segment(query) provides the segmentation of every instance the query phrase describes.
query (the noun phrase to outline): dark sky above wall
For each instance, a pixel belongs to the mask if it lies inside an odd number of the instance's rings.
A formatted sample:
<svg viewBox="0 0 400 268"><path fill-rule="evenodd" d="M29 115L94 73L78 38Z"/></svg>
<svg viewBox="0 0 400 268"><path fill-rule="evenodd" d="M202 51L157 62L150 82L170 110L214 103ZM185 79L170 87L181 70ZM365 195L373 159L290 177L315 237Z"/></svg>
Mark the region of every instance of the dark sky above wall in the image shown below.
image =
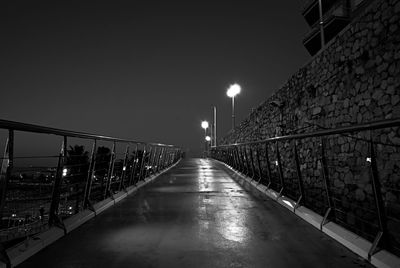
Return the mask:
<svg viewBox="0 0 400 268"><path fill-rule="evenodd" d="M273 1L226 0L178 1L144 1L11 1L0 5L0 118L53 127L132 139L177 144L190 151L190 155L199 154L203 148L203 129L199 126L202 119L212 120L212 105L216 105L218 110L218 134L220 138L231 129L231 101L225 94L230 84L239 83L242 87L242 92L236 99L236 114L238 123L246 117L250 111L268 97L310 58L301 42L308 28L300 12L300 1L287 0Z"/></svg>

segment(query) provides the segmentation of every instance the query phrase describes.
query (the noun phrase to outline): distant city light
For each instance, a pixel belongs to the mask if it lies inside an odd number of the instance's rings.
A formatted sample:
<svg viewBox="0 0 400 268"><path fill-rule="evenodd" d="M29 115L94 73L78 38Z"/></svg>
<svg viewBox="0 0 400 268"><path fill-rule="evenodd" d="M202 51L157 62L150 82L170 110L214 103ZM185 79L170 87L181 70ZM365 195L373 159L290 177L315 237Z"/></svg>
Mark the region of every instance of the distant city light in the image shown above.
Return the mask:
<svg viewBox="0 0 400 268"><path fill-rule="evenodd" d="M211 137L210 136L206 136L205 139L206 141L210 141L211 139Z"/></svg>
<svg viewBox="0 0 400 268"><path fill-rule="evenodd" d="M209 123L207 121L203 121L201 122L201 126L203 129L207 129L209 127Z"/></svg>
<svg viewBox="0 0 400 268"><path fill-rule="evenodd" d="M227 91L227 96L233 98L231 97L235 97L238 94L240 93L241 89L240 85L236 84L232 84L234 85L231 85Z"/></svg>
<svg viewBox="0 0 400 268"><path fill-rule="evenodd" d="M66 168L64 168L62 174L63 178L64 177L67 175L68 169Z"/></svg>
<svg viewBox="0 0 400 268"><path fill-rule="evenodd" d="M17 215L13 213L11 216L14 217L18 216Z"/></svg>

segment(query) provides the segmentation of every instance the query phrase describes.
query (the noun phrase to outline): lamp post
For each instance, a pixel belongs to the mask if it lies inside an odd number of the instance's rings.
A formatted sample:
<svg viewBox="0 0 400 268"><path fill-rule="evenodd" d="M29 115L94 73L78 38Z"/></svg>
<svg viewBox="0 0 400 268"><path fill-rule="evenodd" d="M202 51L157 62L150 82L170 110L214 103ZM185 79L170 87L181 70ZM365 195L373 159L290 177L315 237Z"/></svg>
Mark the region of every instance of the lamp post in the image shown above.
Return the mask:
<svg viewBox="0 0 400 268"><path fill-rule="evenodd" d="M235 127L235 121L234 104L234 99L236 95L240 93L241 89L240 85L236 84L234 84L230 86L227 91L227 96L231 98L232 98L232 129L236 128Z"/></svg>
<svg viewBox="0 0 400 268"><path fill-rule="evenodd" d="M209 126L209 125L208 121L202 121L201 124L201 126L204 130L204 136L205 148L204 155L206 158L207 152L207 129Z"/></svg>
<svg viewBox="0 0 400 268"><path fill-rule="evenodd" d="M318 1L319 7L319 22L320 28L321 44L321 50L323 49L325 45L324 28L323 14L322 5L322 0L320 0Z"/></svg>

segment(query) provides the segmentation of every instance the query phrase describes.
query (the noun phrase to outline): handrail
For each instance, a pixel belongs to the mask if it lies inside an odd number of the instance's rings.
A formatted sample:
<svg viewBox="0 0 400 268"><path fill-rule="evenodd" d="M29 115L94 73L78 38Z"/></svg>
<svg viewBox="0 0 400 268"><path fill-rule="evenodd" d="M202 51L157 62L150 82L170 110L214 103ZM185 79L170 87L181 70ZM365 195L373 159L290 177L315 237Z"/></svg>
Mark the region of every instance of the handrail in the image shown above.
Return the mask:
<svg viewBox="0 0 400 268"><path fill-rule="evenodd" d="M282 196L292 199L295 204L294 210L300 206L305 206L323 216L320 226L321 231L327 221L332 221L356 233L362 237L373 242L368 253L369 258L377 252L377 248L384 248L400 256L400 237L387 222L394 221L399 222L397 199L390 200L385 193L390 193L397 198L400 191L399 187L392 182L392 176L398 178L398 168L397 160L400 149L399 142L390 139L393 144L386 144L379 139L375 138L373 130L380 130L393 127L400 127L400 118L396 118L328 129L324 129L312 132L273 137L261 140L221 145L211 148L211 157L222 162L251 179L266 186L266 190L277 191L273 194L278 198ZM354 137L350 134L368 130L365 138ZM328 138L333 135L338 135L358 140L348 141L334 137ZM304 138L319 138L304 142ZM284 145L280 142L295 141ZM382 145L388 145L390 149L385 149Z"/></svg>
<svg viewBox="0 0 400 268"><path fill-rule="evenodd" d="M49 134L61 136L67 136L71 137L91 139L98 140L102 140L119 142L123 142L140 144L156 146L175 147L174 145L171 145L159 143L153 143L117 138L113 137L94 134L82 132L73 131L60 129L25 123L19 122L0 119L0 129L8 129L27 132L32 132L36 133Z"/></svg>
<svg viewBox="0 0 400 268"><path fill-rule="evenodd" d="M131 187L139 187L139 182L144 181L152 176L156 176L179 161L182 156L181 148L177 146L159 143L146 142L54 128L0 119L0 129L9 133L5 140L4 153L0 160L0 231L8 230L22 221L25 227L31 222L39 220L45 230L51 226L58 226L66 230L63 220L87 209L94 211L94 204L110 199L119 193L128 192ZM15 156L15 132L35 133L49 135L55 135L61 138L54 145L53 149L58 151L59 155L41 155ZM36 159L46 159L37 170L22 170L23 166L29 164ZM28 232L6 236L7 246L13 246L22 235L27 236ZM70 138L79 138L88 141L92 144L87 152L84 146L76 144L72 146ZM109 145L97 144L99 140L109 141ZM9 221L4 221L3 217L8 217ZM23 220L19 220L22 215Z"/></svg>
<svg viewBox="0 0 400 268"><path fill-rule="evenodd" d="M220 145L216 146L216 148L221 147L228 147L235 146L250 145L260 143L264 143L278 141L309 138L312 137L317 137L338 134L368 130L398 126L400 126L400 117L395 119L388 119L380 121L365 123L354 126L349 126L341 127L333 129L328 129L316 131L314 132L297 134L281 136L274 137L256 141L251 141L247 142L230 144Z"/></svg>

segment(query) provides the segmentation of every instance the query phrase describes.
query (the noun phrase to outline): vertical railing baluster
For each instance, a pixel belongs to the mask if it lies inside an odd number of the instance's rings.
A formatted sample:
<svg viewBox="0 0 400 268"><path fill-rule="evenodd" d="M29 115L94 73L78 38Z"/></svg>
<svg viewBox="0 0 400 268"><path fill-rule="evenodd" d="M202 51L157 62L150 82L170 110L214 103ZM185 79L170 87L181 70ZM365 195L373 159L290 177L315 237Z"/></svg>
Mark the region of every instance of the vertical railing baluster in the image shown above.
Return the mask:
<svg viewBox="0 0 400 268"><path fill-rule="evenodd" d="M168 162L168 167L170 167L172 165L173 153L172 154L173 150L171 148L170 150Z"/></svg>
<svg viewBox="0 0 400 268"><path fill-rule="evenodd" d="M165 148L163 147L161 147L160 155L158 156L157 163L157 173L161 171L161 163Z"/></svg>
<svg viewBox="0 0 400 268"><path fill-rule="evenodd" d="M52 197L50 206L49 217L49 226L55 225L60 227L66 231L65 227L62 221L59 217L59 213L58 209L60 201L60 190L63 177L67 174L64 174L64 166L66 162L67 152L67 136L63 136L63 139L60 152L58 159L58 162L55 179L52 192Z"/></svg>
<svg viewBox="0 0 400 268"><path fill-rule="evenodd" d="M335 215L334 204L330 188L329 176L329 172L327 162L325 151L326 150L325 145L325 139L321 137L321 157L322 173L324 181L324 186L326 194L328 204L328 208L325 213L323 219L320 226L321 231L324 224L325 224L330 214L331 216L332 214L332 218L335 218Z"/></svg>
<svg viewBox="0 0 400 268"><path fill-rule="evenodd" d="M265 154L266 164L266 168L268 179L267 189L269 188L272 182L272 174L270 166L269 156L268 149L268 144L266 141L265 146Z"/></svg>
<svg viewBox="0 0 400 268"><path fill-rule="evenodd" d="M155 173L155 169L157 157L159 152L158 151L159 147L157 146L156 146L154 148L154 153L153 158L151 164L151 174L154 175Z"/></svg>
<svg viewBox="0 0 400 268"><path fill-rule="evenodd" d="M88 174L86 182L84 195L83 202L83 208L89 208L92 210L94 210L92 205L90 201L90 196L93 178L93 176L95 165L95 160L97 145L97 140L94 140L92 150L89 167Z"/></svg>
<svg viewBox="0 0 400 268"><path fill-rule="evenodd" d="M233 168L233 158L232 151L230 147L228 147L228 151L229 161L229 166Z"/></svg>
<svg viewBox="0 0 400 268"><path fill-rule="evenodd" d="M253 146L249 145L250 158L251 166L252 175L251 177L254 181L255 179L256 174L255 170L254 159L252 147Z"/></svg>
<svg viewBox="0 0 400 268"><path fill-rule="evenodd" d="M247 148L245 144L244 147L244 153L246 165L246 174L244 175L249 176L250 172L250 164L248 159Z"/></svg>
<svg viewBox="0 0 400 268"><path fill-rule="evenodd" d="M132 158L131 171L129 183L129 186L131 186L135 184L135 180L136 164L136 160L138 148L138 146L139 145L135 144L135 150L132 154Z"/></svg>
<svg viewBox="0 0 400 268"><path fill-rule="evenodd" d="M150 169L150 165L153 153L153 147L154 146L150 145L149 154L148 160L147 167L145 171L145 177L147 178L149 175Z"/></svg>
<svg viewBox="0 0 400 268"><path fill-rule="evenodd" d="M300 194L296 203L296 209L302 202L302 201L305 197L304 186L301 172L300 163L297 146L297 140L294 140L294 152L296 168L298 183Z"/></svg>
<svg viewBox="0 0 400 268"><path fill-rule="evenodd" d="M146 149L147 145L145 143L143 146L143 152L141 162L139 177L139 180L144 180L143 173L145 165L146 153Z"/></svg>
<svg viewBox="0 0 400 268"><path fill-rule="evenodd" d="M14 153L14 130L9 129L8 134L8 138L6 144L4 155L2 163L0 178L0 195L1 193L0 202L0 215L2 218L4 211L5 204L6 202L6 198L8 187L8 183L10 179L13 167Z"/></svg>
<svg viewBox="0 0 400 268"><path fill-rule="evenodd" d="M281 196L283 194L285 187L284 177L283 172L281 159L280 154L279 148L278 141L276 141L276 153L278 168L279 175L281 186L281 188L279 192L279 196Z"/></svg>
<svg viewBox="0 0 400 268"><path fill-rule="evenodd" d="M123 165L121 174L120 183L118 187L118 191L121 191L122 189L126 190L126 187L124 181L126 176L127 170L126 172L128 160L129 154L129 143L126 147L125 154L123 162Z"/></svg>
<svg viewBox="0 0 400 268"><path fill-rule="evenodd" d="M239 146L236 145L235 148L237 160L238 165L237 166L236 170L240 172L242 172L242 163L240 153Z"/></svg>
<svg viewBox="0 0 400 268"><path fill-rule="evenodd" d="M103 195L105 200L108 197L113 195L113 193L111 191L111 184L112 176L114 171L114 167L116 155L116 144L117 143L113 142L112 150L111 151L109 163L107 173L107 180Z"/></svg>
<svg viewBox="0 0 400 268"><path fill-rule="evenodd" d="M259 154L259 149L260 148L256 147L256 152L255 150L256 156L256 160L258 168L259 178L257 182L260 183L260 180L261 182L263 176L262 171L260 159Z"/></svg>
<svg viewBox="0 0 400 268"><path fill-rule="evenodd" d="M239 171L243 174L245 174L245 161L243 153L243 146L238 146L240 158L241 166L241 170Z"/></svg>
<svg viewBox="0 0 400 268"><path fill-rule="evenodd" d="M372 185L374 197L379 228L379 231L370 249L368 255L369 260L372 256L376 251L376 250L379 245L383 245L384 248L388 247L389 241L387 238L388 233L387 228L387 221L385 213L385 208L382 195L381 186L378 169L377 162L377 158L374 146L372 131L370 131L369 144L371 159Z"/></svg>
<svg viewBox="0 0 400 268"><path fill-rule="evenodd" d="M163 169L164 171L165 165L165 161L167 156L168 148L169 147L165 147L164 150L164 152L162 156L160 166L162 171Z"/></svg>
<svg viewBox="0 0 400 268"><path fill-rule="evenodd" d="M233 169L237 170L237 164L236 151L235 146L232 146L231 150L232 150L233 165Z"/></svg>

